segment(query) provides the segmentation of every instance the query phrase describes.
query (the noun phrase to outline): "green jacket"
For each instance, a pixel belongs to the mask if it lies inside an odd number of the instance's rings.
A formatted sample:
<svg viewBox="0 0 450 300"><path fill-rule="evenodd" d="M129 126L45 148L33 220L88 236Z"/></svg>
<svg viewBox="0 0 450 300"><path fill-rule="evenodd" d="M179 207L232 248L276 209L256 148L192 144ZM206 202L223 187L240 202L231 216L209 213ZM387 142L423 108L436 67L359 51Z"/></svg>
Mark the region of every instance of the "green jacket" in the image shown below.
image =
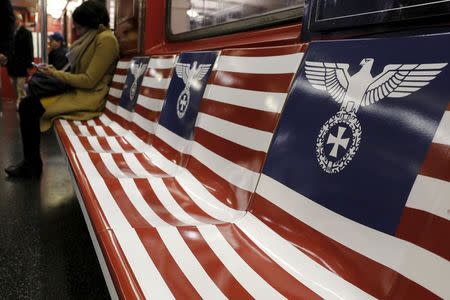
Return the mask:
<svg viewBox="0 0 450 300"><path fill-rule="evenodd" d="M75 88L73 90L53 97L42 98L41 102L46 110L41 119L41 131L45 131L51 128L52 123L54 119L61 118L73 120L87 120L98 116L102 113L109 90L109 85L112 79L114 73L116 62L119 57L119 46L116 38L110 29L107 29L98 33L94 40L86 49L82 55L77 66L75 66L76 73L71 73L60 71L55 71L51 74Z"/></svg>

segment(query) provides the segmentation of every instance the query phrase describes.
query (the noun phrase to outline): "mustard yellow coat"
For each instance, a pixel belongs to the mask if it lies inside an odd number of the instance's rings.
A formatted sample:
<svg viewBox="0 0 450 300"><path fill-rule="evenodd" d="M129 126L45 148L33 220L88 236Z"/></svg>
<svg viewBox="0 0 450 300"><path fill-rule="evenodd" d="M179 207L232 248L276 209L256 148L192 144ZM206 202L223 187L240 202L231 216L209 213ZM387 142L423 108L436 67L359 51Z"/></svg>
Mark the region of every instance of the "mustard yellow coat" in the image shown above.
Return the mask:
<svg viewBox="0 0 450 300"><path fill-rule="evenodd" d="M96 35L95 39L87 48L80 58L77 66L75 66L76 74L60 71L55 71L51 74L75 88L70 91L57 96L42 98L41 101L46 111L42 117L40 127L42 132L50 129L54 119L59 118L74 120L86 120L100 115L104 109L106 98L115 68L116 62L119 56L119 48L117 40L110 29L106 29Z"/></svg>

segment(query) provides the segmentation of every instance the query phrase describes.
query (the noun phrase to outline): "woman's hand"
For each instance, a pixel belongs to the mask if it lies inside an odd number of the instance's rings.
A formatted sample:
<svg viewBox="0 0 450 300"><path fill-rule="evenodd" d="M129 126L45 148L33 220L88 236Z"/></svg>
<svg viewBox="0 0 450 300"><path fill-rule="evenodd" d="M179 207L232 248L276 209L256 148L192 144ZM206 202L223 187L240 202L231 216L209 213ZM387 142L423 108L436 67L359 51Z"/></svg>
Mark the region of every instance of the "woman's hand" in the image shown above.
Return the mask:
<svg viewBox="0 0 450 300"><path fill-rule="evenodd" d="M43 66L42 66L38 68L38 72L44 73L44 74L52 76L50 75L52 75L54 71L56 71L55 67L51 65L45 65Z"/></svg>

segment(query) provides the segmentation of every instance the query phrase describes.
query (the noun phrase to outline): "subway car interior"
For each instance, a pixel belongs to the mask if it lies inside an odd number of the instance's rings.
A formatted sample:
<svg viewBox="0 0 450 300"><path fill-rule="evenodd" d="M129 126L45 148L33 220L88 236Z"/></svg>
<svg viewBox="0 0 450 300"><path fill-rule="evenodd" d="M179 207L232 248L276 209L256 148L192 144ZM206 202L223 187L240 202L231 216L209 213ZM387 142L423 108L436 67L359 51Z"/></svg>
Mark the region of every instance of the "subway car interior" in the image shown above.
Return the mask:
<svg viewBox="0 0 450 300"><path fill-rule="evenodd" d="M450 299L450 0L1 0L1 42L10 47L0 48L0 166L0 299L443 299ZM30 165L29 145L35 141L36 132L39 164ZM94 19L80 19L81 7L95 7ZM44 79L49 91L35 83ZM23 74L12 65L23 65ZM63 60L60 71L56 57Z"/></svg>

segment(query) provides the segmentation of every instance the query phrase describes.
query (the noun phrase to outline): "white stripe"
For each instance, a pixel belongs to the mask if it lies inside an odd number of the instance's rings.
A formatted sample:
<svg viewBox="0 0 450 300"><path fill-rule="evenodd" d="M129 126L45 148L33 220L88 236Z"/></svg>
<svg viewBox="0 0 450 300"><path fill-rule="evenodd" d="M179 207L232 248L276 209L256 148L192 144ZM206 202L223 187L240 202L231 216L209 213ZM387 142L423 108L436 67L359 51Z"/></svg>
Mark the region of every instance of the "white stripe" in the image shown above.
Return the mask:
<svg viewBox="0 0 450 300"><path fill-rule="evenodd" d="M107 137L105 138L110 147L112 152L120 153L125 151L119 143L117 139L120 139L121 137Z"/></svg>
<svg viewBox="0 0 450 300"><path fill-rule="evenodd" d="M334 273L329 271L317 263L295 247L290 243L278 235L249 212L245 217L239 220L236 224L253 242L287 272L314 292L326 299L374 299L372 296L357 288Z"/></svg>
<svg viewBox="0 0 450 300"><path fill-rule="evenodd" d="M173 68L176 56L174 56L170 58L151 58L149 64L149 68L160 69L168 69Z"/></svg>
<svg viewBox="0 0 450 300"><path fill-rule="evenodd" d="M142 86L147 87L149 87L159 89L167 89L168 86L170 82L170 78L159 78L151 77L145 76L142 83Z"/></svg>
<svg viewBox="0 0 450 300"><path fill-rule="evenodd" d="M426 176L418 175L413 186L405 206L425 211L450 221L450 214L449 210L450 206L450 182Z"/></svg>
<svg viewBox="0 0 450 300"><path fill-rule="evenodd" d="M161 111L164 101L160 99L152 98L143 95L139 95L137 102L138 105L140 105L145 108L154 111Z"/></svg>
<svg viewBox="0 0 450 300"><path fill-rule="evenodd" d="M112 122L111 118L110 120L109 118L106 114L102 114L99 118L99 120L102 124L103 126L107 126L111 124ZM114 107L115 109L115 106Z"/></svg>
<svg viewBox="0 0 450 300"><path fill-rule="evenodd" d="M87 123L88 126L97 126L97 125L94 120L90 119L92 120L88 120Z"/></svg>
<svg viewBox="0 0 450 300"><path fill-rule="evenodd" d="M109 95L111 95L112 96L120 99L122 94L122 90L114 88L115 87L110 87L109 91Z"/></svg>
<svg viewBox="0 0 450 300"><path fill-rule="evenodd" d="M153 178L148 180L151 186L157 197L162 204L172 216L184 223L188 225L198 225L203 223L199 221L190 216L187 212L183 210L173 197L162 180L158 178Z"/></svg>
<svg viewBox="0 0 450 300"><path fill-rule="evenodd" d="M201 128L218 136L253 150L267 152L273 135L272 132L268 132L244 126L219 118L200 112L199 111L195 126Z"/></svg>
<svg viewBox="0 0 450 300"><path fill-rule="evenodd" d="M91 136L91 134L88 129L85 125L81 125L80 127L79 125L79 130L81 135L87 136ZM75 136L75 133L74 134Z"/></svg>
<svg viewBox="0 0 450 300"><path fill-rule="evenodd" d="M204 97L205 98L228 104L259 110L277 113L281 112L286 97L286 93L277 93L248 90L233 88L211 84L208 84L205 90Z"/></svg>
<svg viewBox="0 0 450 300"><path fill-rule="evenodd" d="M127 259L146 299L175 299L169 288L142 244L138 235L134 230L115 230L114 232Z"/></svg>
<svg viewBox="0 0 450 300"><path fill-rule="evenodd" d="M98 152L102 152L106 151L104 149L99 142L97 137L87 137L87 139L89 143L93 150L93 151ZM86 152L86 149L84 148L83 147L82 151L77 151L77 153L82 152Z"/></svg>
<svg viewBox="0 0 450 300"><path fill-rule="evenodd" d="M132 112L127 110L120 106L118 106L117 109L116 114L120 116L126 120L131 122L133 114Z"/></svg>
<svg viewBox="0 0 450 300"><path fill-rule="evenodd" d="M117 105L116 105L109 101L106 102L106 107L111 113L115 114L115 113L117 110ZM106 114L101 115L103 116Z"/></svg>
<svg viewBox="0 0 450 300"><path fill-rule="evenodd" d="M203 299L226 299L225 296L208 275L185 242L176 228L167 226L158 228L158 232L173 258L191 283Z"/></svg>
<svg viewBox="0 0 450 300"><path fill-rule="evenodd" d="M105 131L103 126L102 126L95 125L90 127L93 127L95 131L98 136L107 136L106 132Z"/></svg>
<svg viewBox="0 0 450 300"><path fill-rule="evenodd" d="M135 183L133 179L129 178L119 179L119 181L128 198L133 205L138 211L141 216L153 227L170 225L163 220L151 209L139 190Z"/></svg>
<svg viewBox="0 0 450 300"><path fill-rule="evenodd" d="M221 55L217 70L220 71L236 72L258 74L272 74L295 73L303 56L303 53L294 53L294 54L275 56L248 57L240 56L229 56Z"/></svg>
<svg viewBox="0 0 450 300"><path fill-rule="evenodd" d="M131 169L134 174L130 174L130 177L145 177L149 175L149 174L141 164L138 160L135 155L137 154L135 153L123 153L122 155L129 168ZM136 155L140 155L140 153L139 153Z"/></svg>
<svg viewBox="0 0 450 300"><path fill-rule="evenodd" d="M175 175L181 167L169 160L165 157L158 151L154 147L150 147L145 153L146 156L148 156L152 163L163 171L171 176L175 176Z"/></svg>
<svg viewBox="0 0 450 300"><path fill-rule="evenodd" d="M196 142L195 141L192 148L191 155L193 156L219 176L234 185L249 192L253 192L255 189L259 175L259 174L232 162L213 152Z"/></svg>
<svg viewBox="0 0 450 300"><path fill-rule="evenodd" d="M120 60L119 62L118 60L117 67L115 68L120 69L128 69L131 62L132 61L127 60L127 61Z"/></svg>
<svg viewBox="0 0 450 300"><path fill-rule="evenodd" d="M124 135L128 133L128 130L124 128L119 124L116 122L114 122L110 124L109 128L114 131L116 135Z"/></svg>
<svg viewBox="0 0 450 300"><path fill-rule="evenodd" d="M394 270L428 289L442 298L450 298L450 286L447 281L450 276L450 262L418 246L370 228L348 219L316 203L263 174L258 184L257 193L261 195L285 211L309 226L351 249L358 252L367 257Z"/></svg>
<svg viewBox="0 0 450 300"><path fill-rule="evenodd" d="M446 111L444 114L442 119L438 127L434 137L433 140L434 143L438 143L446 145L450 145L450 111Z"/></svg>
<svg viewBox="0 0 450 300"><path fill-rule="evenodd" d="M150 145L145 142L149 142L148 141L144 141L137 137L132 131L128 131L124 136L130 145L139 152L147 152L150 147ZM130 151L133 152L137 152L135 151Z"/></svg>
<svg viewBox="0 0 450 300"><path fill-rule="evenodd" d="M192 142L191 140L188 140L181 137L159 124L158 124L156 129L155 131L155 135L159 137L162 140L173 148L177 151L181 153L189 153Z"/></svg>
<svg viewBox="0 0 450 300"><path fill-rule="evenodd" d="M193 201L205 212L212 217L218 220L225 222L231 222L241 217L245 214L245 211L236 210L228 206L214 197L188 170L182 169L175 177L178 182Z"/></svg>
<svg viewBox="0 0 450 300"><path fill-rule="evenodd" d="M123 173L121 169L120 169L110 153L99 153L101 159L108 170L115 178L128 178L127 174ZM103 176L104 178L105 174L99 174L99 176Z"/></svg>
<svg viewBox="0 0 450 300"><path fill-rule="evenodd" d="M131 228L131 227L113 198L108 188L93 164L88 153L78 153L77 156L81 166L85 173L100 206L107 219L110 226L117 228ZM71 143L75 150L84 148L77 137L76 137L68 124L65 121L61 123L68 136Z"/></svg>
<svg viewBox="0 0 450 300"><path fill-rule="evenodd" d="M113 77L113 81L116 82L121 83L125 83L126 79L126 77L128 76L124 75L115 74Z"/></svg>
<svg viewBox="0 0 450 300"><path fill-rule="evenodd" d="M154 133L156 128L156 123L145 118L140 115L141 114L135 113L133 117L133 123L134 123L144 130L150 133Z"/></svg>
<svg viewBox="0 0 450 300"><path fill-rule="evenodd" d="M206 242L224 265L231 273L236 280L256 299L284 299L286 298L282 295L270 285L262 278L246 263L226 240L216 226L208 225L204 226L199 226L198 229Z"/></svg>

